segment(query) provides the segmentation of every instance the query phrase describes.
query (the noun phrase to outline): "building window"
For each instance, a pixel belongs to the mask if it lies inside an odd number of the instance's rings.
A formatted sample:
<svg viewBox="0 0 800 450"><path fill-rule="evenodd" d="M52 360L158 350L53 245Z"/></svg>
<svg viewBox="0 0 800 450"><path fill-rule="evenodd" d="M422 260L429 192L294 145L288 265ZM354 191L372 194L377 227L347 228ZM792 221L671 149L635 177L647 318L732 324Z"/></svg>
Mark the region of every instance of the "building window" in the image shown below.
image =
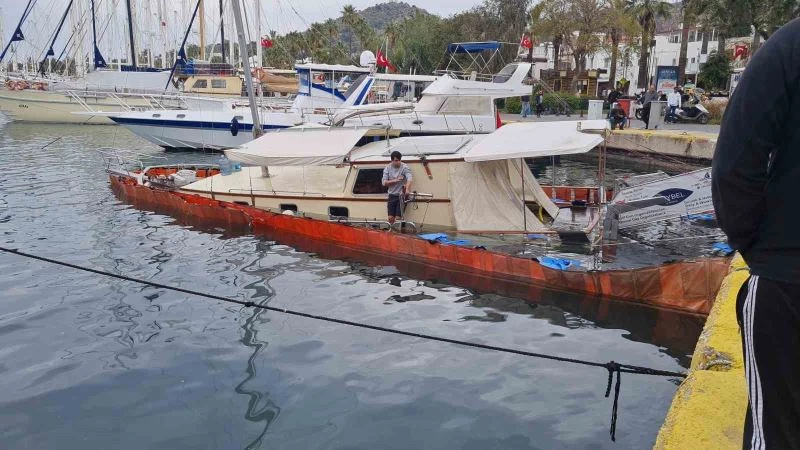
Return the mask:
<svg viewBox="0 0 800 450"><path fill-rule="evenodd" d="M333 217L344 218L348 218L349 216L349 211L347 207L334 206L330 206L328 209L329 216Z"/></svg>
<svg viewBox="0 0 800 450"><path fill-rule="evenodd" d="M680 35L678 34L674 34L669 37L669 43L680 43Z"/></svg>
<svg viewBox="0 0 800 450"><path fill-rule="evenodd" d="M604 58L604 63L603 67L607 67L606 68L610 67L610 58Z"/></svg>
<svg viewBox="0 0 800 450"><path fill-rule="evenodd" d="M675 66L676 64L676 60L674 57L672 60L672 65Z"/></svg>
<svg viewBox="0 0 800 450"><path fill-rule="evenodd" d="M388 187L382 185L382 181L383 169L359 169L356 178L353 189L353 194L384 194L388 192Z"/></svg>
<svg viewBox="0 0 800 450"><path fill-rule="evenodd" d="M192 87L194 89L203 88L207 88L207 80L205 79L200 79L195 81Z"/></svg>
<svg viewBox="0 0 800 450"><path fill-rule="evenodd" d="M696 58L692 57L694 58L691 58L691 62L693 65L696 61Z"/></svg>
<svg viewBox="0 0 800 450"><path fill-rule="evenodd" d="M211 81L211 85L212 89L225 89L226 87L226 80L222 79L212 79Z"/></svg>
<svg viewBox="0 0 800 450"><path fill-rule="evenodd" d="M688 41L686 42L694 42L696 39L696 31L693 30L689 32L688 37Z"/></svg>

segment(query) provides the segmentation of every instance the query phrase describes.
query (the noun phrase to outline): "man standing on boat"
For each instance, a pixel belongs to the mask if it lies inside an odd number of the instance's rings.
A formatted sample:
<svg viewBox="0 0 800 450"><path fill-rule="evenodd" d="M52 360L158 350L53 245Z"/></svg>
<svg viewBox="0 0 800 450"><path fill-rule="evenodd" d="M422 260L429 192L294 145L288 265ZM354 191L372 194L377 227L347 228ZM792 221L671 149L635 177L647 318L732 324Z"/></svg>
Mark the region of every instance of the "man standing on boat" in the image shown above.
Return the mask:
<svg viewBox="0 0 800 450"><path fill-rule="evenodd" d="M382 185L388 187L388 201L387 206L389 223L394 224L397 218L402 220L404 199L405 195L410 192L412 180L412 175L409 168L406 164L401 162L402 156L398 150L391 153L391 163L386 166L383 171L382 181Z"/></svg>
<svg viewBox="0 0 800 450"><path fill-rule="evenodd" d="M738 293L737 316L741 330L749 404L744 427L744 448L761 449L800 449L800 308L800 235L797 230L800 216L795 193L800 172L800 63L800 20L794 20L775 32L753 56L726 108L713 160L712 179L713 201L720 227L727 234L730 245L741 253L750 269L750 277ZM759 105L763 112L753 115L754 105Z"/></svg>

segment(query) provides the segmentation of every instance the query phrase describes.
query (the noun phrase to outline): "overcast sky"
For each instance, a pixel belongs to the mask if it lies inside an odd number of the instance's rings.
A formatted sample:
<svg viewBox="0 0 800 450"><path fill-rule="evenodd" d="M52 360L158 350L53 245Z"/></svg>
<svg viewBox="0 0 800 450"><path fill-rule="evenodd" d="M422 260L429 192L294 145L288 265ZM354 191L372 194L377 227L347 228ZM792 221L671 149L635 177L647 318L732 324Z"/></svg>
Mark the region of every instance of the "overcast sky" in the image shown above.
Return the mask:
<svg viewBox="0 0 800 450"><path fill-rule="evenodd" d="M281 34L289 31L307 29L307 24L339 16L344 5L351 4L359 10L375 4L376 0L261 0L262 21L262 34L274 30ZM65 10L68 0L36 0L32 13L22 29L31 48L26 54L40 53L49 45L48 40ZM100 39L101 49L108 59L109 55L122 51L122 43L128 41L124 24L124 0L95 0L98 10L98 29L113 21ZM151 39L158 54L161 40L156 27L157 0L149 0L152 9L148 15L145 5L148 0L132 0L137 12L137 27L140 31L137 46L148 47ZM168 31L167 42L179 42L196 0L166 0ZM415 5L432 13L445 17L480 4L483 0L404 0L410 4ZM14 30L28 0L0 0L0 13L2 17L2 40L5 45ZM218 0L205 0L206 18L206 40L211 43L219 28L218 14ZM70 33L70 19L68 18L60 37L55 46L57 55L64 46ZM242 0L248 10L250 22L254 26L254 0ZM82 8L86 12L89 8L90 0L74 0L73 9ZM112 3L116 5L117 13L111 18ZM196 32L189 40L197 42ZM228 6L232 0L224 0ZM152 32L148 34L148 23Z"/></svg>

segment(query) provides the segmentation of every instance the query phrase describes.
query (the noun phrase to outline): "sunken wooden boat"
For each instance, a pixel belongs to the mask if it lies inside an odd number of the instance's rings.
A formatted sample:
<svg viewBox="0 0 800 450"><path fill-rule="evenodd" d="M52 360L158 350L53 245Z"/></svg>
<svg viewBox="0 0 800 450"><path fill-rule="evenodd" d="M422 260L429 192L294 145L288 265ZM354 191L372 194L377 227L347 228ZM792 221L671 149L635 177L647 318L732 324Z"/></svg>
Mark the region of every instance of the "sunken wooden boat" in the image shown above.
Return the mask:
<svg viewBox="0 0 800 450"><path fill-rule="evenodd" d="M490 134L386 138L374 129L346 128L311 128L269 133L241 147L225 151L230 160L247 165L236 171L197 167L193 170L180 166L158 166L132 171L109 168L112 189L121 199L142 208L229 229L289 233L305 239L331 243L378 255L382 254L480 276L703 314L707 313L728 267L728 258L702 257L634 269L606 270L601 265L556 268L538 258L485 245L459 245L458 236L501 236L525 241L529 236L583 234L590 243L599 235L602 207L591 207L609 195L601 189L559 187L560 192L587 196L581 215L557 206L543 189L524 162L524 158L585 153L603 143L606 121L582 121L578 122L522 123L505 126ZM400 151L413 174L412 192L407 197L403 222L391 225L386 222L386 193L380 182L382 170L394 150ZM455 239L431 239L432 231L443 233Z"/></svg>

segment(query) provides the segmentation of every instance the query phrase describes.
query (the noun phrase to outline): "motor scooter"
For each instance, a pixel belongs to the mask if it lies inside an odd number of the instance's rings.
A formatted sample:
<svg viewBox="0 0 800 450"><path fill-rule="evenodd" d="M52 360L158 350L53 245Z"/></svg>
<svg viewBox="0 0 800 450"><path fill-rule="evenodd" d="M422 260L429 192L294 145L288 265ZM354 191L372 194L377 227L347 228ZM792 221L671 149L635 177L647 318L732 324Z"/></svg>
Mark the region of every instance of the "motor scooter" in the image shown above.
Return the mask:
<svg viewBox="0 0 800 450"><path fill-rule="evenodd" d="M684 107L676 109L674 116L670 117L665 117L665 122L672 123L686 123L695 122L701 124L708 124L710 117L710 113L701 103L697 102L697 103L690 104Z"/></svg>

